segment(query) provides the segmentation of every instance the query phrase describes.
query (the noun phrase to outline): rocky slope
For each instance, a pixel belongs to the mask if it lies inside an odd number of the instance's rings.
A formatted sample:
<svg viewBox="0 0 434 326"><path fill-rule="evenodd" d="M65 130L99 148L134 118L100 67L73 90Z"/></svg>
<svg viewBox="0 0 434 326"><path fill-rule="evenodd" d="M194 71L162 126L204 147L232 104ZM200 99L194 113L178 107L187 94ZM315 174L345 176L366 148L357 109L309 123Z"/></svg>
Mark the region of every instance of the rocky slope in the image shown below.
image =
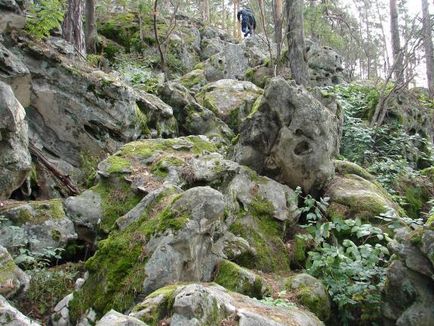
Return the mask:
<svg viewBox="0 0 434 326"><path fill-rule="evenodd" d="M342 82L342 61L333 50L309 44L308 54L313 88L308 90L283 77L273 78L267 63L267 47L258 36L239 42L221 32L179 16L179 27L170 38L176 65L169 65L171 79L158 82L152 94L126 82L119 74L100 71L83 61L69 44L55 37L43 42L33 40L21 30L23 24L9 24L21 11L12 0L7 6L1 1L0 42L0 325L36 325L30 318L55 325L318 325L339 323L342 316L328 284L303 272L309 252L320 246L318 238L309 238L308 233L313 226L312 217L322 215L324 224L348 222L331 241L338 242L348 229L372 224L366 246L381 248L386 238L397 257L387 268L387 283L381 305L382 316L375 315L366 301L355 297L354 323L362 325L374 321L402 325L431 325L434 319L431 305L433 289L432 218L423 226L405 222L403 210L372 175L356 164L337 160L343 127L343 109L334 95L313 86L333 85ZM127 33L114 17L100 27L108 45L120 50L136 45L118 36ZM404 227L385 236L376 217L387 213L392 222ZM322 195L330 198L326 206L307 206L316 200ZM433 185L432 172L430 168L423 171L428 188ZM154 53L151 46L139 44L151 59ZM85 260L70 267L66 262ZM29 315L24 317L13 305ZM47 304L49 295L56 302ZM409 286L400 289L402 281Z"/></svg>

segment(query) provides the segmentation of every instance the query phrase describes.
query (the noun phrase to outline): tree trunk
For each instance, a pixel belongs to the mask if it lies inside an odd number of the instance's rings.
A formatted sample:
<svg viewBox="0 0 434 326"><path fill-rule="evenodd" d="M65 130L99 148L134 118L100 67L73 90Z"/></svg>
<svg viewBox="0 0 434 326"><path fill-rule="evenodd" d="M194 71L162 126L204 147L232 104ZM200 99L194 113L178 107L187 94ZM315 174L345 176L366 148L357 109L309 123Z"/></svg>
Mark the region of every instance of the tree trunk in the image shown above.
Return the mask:
<svg viewBox="0 0 434 326"><path fill-rule="evenodd" d="M68 0L68 8L63 22L62 29L62 35L64 39L73 44L75 48L82 56L86 55L85 41L83 27L82 19L83 13L83 8L81 0Z"/></svg>
<svg viewBox="0 0 434 326"><path fill-rule="evenodd" d="M431 22L430 19L428 1L426 0L422 0L423 29L423 41L425 50L426 70L427 80L429 92L430 97L434 97L434 63L432 34Z"/></svg>
<svg viewBox="0 0 434 326"><path fill-rule="evenodd" d="M225 0L222 0L222 28L225 32L226 30L226 13Z"/></svg>
<svg viewBox="0 0 434 326"><path fill-rule="evenodd" d="M273 7L274 29L274 40L276 44L277 53L276 57L278 63L280 56L281 52L282 40L282 13L283 11L282 0L273 0Z"/></svg>
<svg viewBox="0 0 434 326"><path fill-rule="evenodd" d="M288 56L289 64L292 76L296 83L302 85L307 86L309 81L308 72L308 68L306 58L304 37L303 18L303 0L286 0L286 14L288 22L287 36L288 48Z"/></svg>
<svg viewBox="0 0 434 326"><path fill-rule="evenodd" d="M86 0L86 48L89 53L96 53L97 32L96 23L95 6L96 0Z"/></svg>
<svg viewBox="0 0 434 326"><path fill-rule="evenodd" d="M393 65L393 70L396 81L396 83L401 84L404 82L404 78L403 55L400 44L400 39L398 23L398 14L396 0L390 0L389 5L390 5L391 27L391 31L392 47L394 64Z"/></svg>

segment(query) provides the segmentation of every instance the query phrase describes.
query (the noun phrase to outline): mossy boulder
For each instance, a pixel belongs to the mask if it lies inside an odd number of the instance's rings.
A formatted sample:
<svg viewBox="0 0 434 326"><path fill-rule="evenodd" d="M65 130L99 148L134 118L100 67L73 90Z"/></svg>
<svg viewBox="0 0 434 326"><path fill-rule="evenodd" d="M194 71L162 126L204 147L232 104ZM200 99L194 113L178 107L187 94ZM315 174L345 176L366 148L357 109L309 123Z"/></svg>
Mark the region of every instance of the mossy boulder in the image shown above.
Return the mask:
<svg viewBox="0 0 434 326"><path fill-rule="evenodd" d="M17 266L12 258L8 252L7 249L0 245L0 294L7 298L10 298L27 290L30 282L30 277L25 273Z"/></svg>
<svg viewBox="0 0 434 326"><path fill-rule="evenodd" d="M205 77L203 69L195 69L182 76L179 80L182 85L189 89L193 91L198 91L202 87L207 84L207 81Z"/></svg>
<svg viewBox="0 0 434 326"><path fill-rule="evenodd" d="M220 118L228 124L235 131L239 130L240 123L250 114L254 103L258 96L262 95L263 91L255 85L246 81L240 81L229 79L223 79L205 85L197 96L198 101L204 106L212 111Z"/></svg>
<svg viewBox="0 0 434 326"><path fill-rule="evenodd" d="M327 291L323 284L317 279L307 274L298 274L287 279L285 286L288 291L294 293L299 303L307 307L311 311L317 315L319 319L326 321L330 318L331 312L331 301Z"/></svg>
<svg viewBox="0 0 434 326"><path fill-rule="evenodd" d="M231 291L237 292L245 295L250 297L254 297L260 299L268 292L268 290L263 281L261 277L246 269L241 267L236 264L228 260L224 260L218 264L214 282L222 286Z"/></svg>
<svg viewBox="0 0 434 326"><path fill-rule="evenodd" d="M170 285L166 288L161 289L150 295L141 303L135 307L130 315L140 319L152 325L156 325L163 320L171 319L171 325L222 325L227 323L231 325L236 323L242 325L260 325L269 326L278 325L287 326L324 325L321 321L311 313L294 305L283 308L265 304L259 301L237 293L231 292L216 284L193 283L189 284Z"/></svg>
<svg viewBox="0 0 434 326"><path fill-rule="evenodd" d="M229 143L229 140L233 138L234 134L231 130L222 120L217 117L215 113L199 104L187 88L182 85L182 78L181 83L174 81L167 82L159 91L159 96L167 103L172 106L175 117L178 123L180 135L205 135L215 142Z"/></svg>
<svg viewBox="0 0 434 326"><path fill-rule="evenodd" d="M77 237L72 221L65 215L62 200L58 199L52 199L54 200L26 202L8 202L4 207L0 208L0 214L4 219L1 223L2 227L0 230L0 244L7 248L12 255L17 255L20 248L28 248L32 254L42 254L46 249L63 248L71 241L76 239Z"/></svg>
<svg viewBox="0 0 434 326"><path fill-rule="evenodd" d="M380 185L367 180L356 174L348 174L344 175L337 175L329 182L325 189L325 196L330 198L330 204L326 213L331 217L344 219L349 218L360 218L366 221L376 222L375 217L390 210L397 216L403 214L403 210L395 203L391 197Z"/></svg>
<svg viewBox="0 0 434 326"><path fill-rule="evenodd" d="M219 192L208 187L196 187L183 192L174 190L171 195L166 194L170 198L156 198L143 209L140 218L121 230L112 232L108 238L100 242L96 254L86 262L86 267L89 272L89 277L81 289L74 294L74 299L69 303L72 321L76 321L91 307L99 317L111 309L123 312L132 307L139 294L148 294L163 286L177 281L200 280L210 280L218 257L211 252L212 244L212 239L209 235L217 231L223 218L224 206L223 197Z"/></svg>
<svg viewBox="0 0 434 326"><path fill-rule="evenodd" d="M434 166L427 168L420 171L420 173L428 178L434 183Z"/></svg>

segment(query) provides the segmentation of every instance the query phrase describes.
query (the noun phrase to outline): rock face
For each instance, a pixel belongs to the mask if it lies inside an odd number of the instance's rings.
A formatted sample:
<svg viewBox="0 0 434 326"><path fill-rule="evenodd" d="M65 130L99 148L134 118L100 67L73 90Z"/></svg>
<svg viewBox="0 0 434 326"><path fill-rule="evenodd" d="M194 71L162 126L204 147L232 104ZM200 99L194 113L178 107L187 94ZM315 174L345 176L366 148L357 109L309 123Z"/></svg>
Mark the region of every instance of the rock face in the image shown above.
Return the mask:
<svg viewBox="0 0 434 326"><path fill-rule="evenodd" d="M324 106L304 89L281 78L273 78L266 89L257 111L251 118L246 120L241 127L240 137L235 149L234 157L237 162L249 166L261 174L271 176L277 180L293 188L300 185L305 192L318 192L334 174L334 168L332 158L338 153L339 135L339 119L334 112Z"/></svg>
<svg viewBox="0 0 434 326"><path fill-rule="evenodd" d="M7 49L4 45L0 43L0 80L10 85L16 97L23 107L27 107L30 103L30 81L31 77L28 69L20 59L13 53Z"/></svg>
<svg viewBox="0 0 434 326"><path fill-rule="evenodd" d="M309 326L324 325L321 321L311 313L295 306L282 308L273 306L268 306L258 301L242 295L228 291L218 285L204 284L191 284L187 285L173 286L161 289L152 294L141 303L135 307L130 315L153 324L161 320L170 318L170 325L174 326L193 325L241 325L245 326L252 325L275 326Z"/></svg>
<svg viewBox="0 0 434 326"><path fill-rule="evenodd" d="M40 324L32 320L24 315L15 308L9 304L9 303L4 297L0 295L0 325L9 326L40 326Z"/></svg>
<svg viewBox="0 0 434 326"><path fill-rule="evenodd" d="M434 285L433 278L434 272L432 242L434 238L434 232L431 226L428 225L415 231L400 229L395 236L395 240L391 245L392 252L397 255L397 259L393 261L387 271L382 310L385 321L385 325L412 326L425 326L432 325L434 321L434 309L432 303L434 299Z"/></svg>
<svg viewBox="0 0 434 326"><path fill-rule="evenodd" d="M22 10L18 4L15 0L0 0L0 33L2 33L9 29L20 29L24 28L26 20L25 16L22 14Z"/></svg>
<svg viewBox="0 0 434 326"><path fill-rule="evenodd" d="M19 248L27 248L33 256L44 253L45 249L65 248L68 242L77 238L73 223L65 215L61 200L56 199L48 201L36 201L22 204L18 202L7 205L0 209L1 216L5 219L0 230L0 244L8 249L9 252L15 256L19 253Z"/></svg>
<svg viewBox="0 0 434 326"><path fill-rule="evenodd" d="M18 40L26 46L20 48L10 41L8 47L13 54L20 54L21 63L10 56L4 61L9 70L14 70L15 75L23 75L27 68L32 78L27 85L21 79L19 86L23 89L30 89L30 102L27 110L32 142L39 148L48 152L55 159L60 159L75 167L79 167L81 155L87 152L97 156L101 154L114 152L121 144L136 139L140 136L153 137L170 137L176 134L177 127L172 108L153 95L134 90L125 84L100 71L92 71L84 64L72 60L67 56L60 53L68 53L67 45L60 42L51 42L43 46L23 37ZM6 80L12 84L18 78ZM26 103L28 98L23 96Z"/></svg>
<svg viewBox="0 0 434 326"><path fill-rule="evenodd" d="M8 252L7 249L0 245L0 295L10 298L22 292L27 290L30 281L30 277L26 274L17 266Z"/></svg>
<svg viewBox="0 0 434 326"><path fill-rule="evenodd" d="M31 158L28 149L28 128L26 120L26 113L21 105L15 97L10 86L0 81L0 199L7 199L15 189L19 188L26 178L31 167Z"/></svg>

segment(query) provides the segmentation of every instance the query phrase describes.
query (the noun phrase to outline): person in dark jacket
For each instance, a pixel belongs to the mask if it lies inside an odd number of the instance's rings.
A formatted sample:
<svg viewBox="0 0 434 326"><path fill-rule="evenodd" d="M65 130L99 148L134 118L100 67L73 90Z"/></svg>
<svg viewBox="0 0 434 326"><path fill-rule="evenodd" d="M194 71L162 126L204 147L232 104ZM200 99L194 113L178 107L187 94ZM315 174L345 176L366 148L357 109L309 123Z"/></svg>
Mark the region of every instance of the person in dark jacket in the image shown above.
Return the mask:
<svg viewBox="0 0 434 326"><path fill-rule="evenodd" d="M244 8L240 10L239 10L237 14L237 18L239 22L241 18L241 22L242 32L244 33L244 37L246 37L249 35L253 35L254 31L256 27L256 23L252 10L248 8Z"/></svg>

